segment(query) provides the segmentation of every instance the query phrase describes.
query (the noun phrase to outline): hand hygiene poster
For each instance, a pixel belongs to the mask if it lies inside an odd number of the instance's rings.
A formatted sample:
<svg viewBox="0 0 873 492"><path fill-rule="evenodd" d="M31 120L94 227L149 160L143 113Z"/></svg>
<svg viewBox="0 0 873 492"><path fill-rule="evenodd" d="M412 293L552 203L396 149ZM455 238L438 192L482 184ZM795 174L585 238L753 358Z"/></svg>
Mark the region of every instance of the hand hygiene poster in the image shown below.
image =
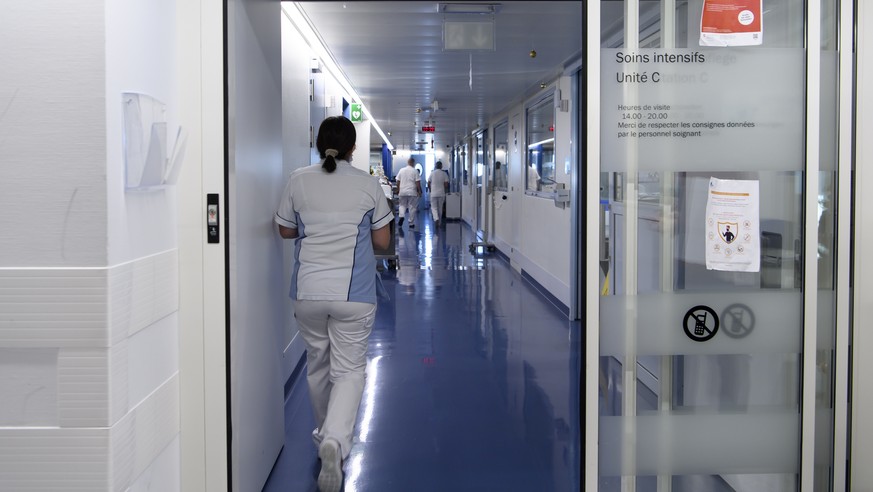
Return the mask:
<svg viewBox="0 0 873 492"><path fill-rule="evenodd" d="M700 46L746 46L761 45L763 32L762 13L763 0L705 0L701 17L700 40Z"/></svg>
<svg viewBox="0 0 873 492"><path fill-rule="evenodd" d="M722 180L715 178L710 178L706 211L706 254L706 266L708 270L748 272L760 272L760 266L759 180Z"/></svg>

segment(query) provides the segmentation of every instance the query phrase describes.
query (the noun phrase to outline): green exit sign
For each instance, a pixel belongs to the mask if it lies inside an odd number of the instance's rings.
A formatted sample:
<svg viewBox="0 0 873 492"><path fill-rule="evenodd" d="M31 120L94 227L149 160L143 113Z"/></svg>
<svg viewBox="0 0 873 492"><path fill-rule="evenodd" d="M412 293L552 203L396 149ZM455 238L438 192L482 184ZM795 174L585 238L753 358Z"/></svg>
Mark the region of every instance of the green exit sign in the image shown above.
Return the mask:
<svg viewBox="0 0 873 492"><path fill-rule="evenodd" d="M351 105L350 114L351 118L349 119L353 122L363 122L363 114L362 109L360 103L352 103Z"/></svg>

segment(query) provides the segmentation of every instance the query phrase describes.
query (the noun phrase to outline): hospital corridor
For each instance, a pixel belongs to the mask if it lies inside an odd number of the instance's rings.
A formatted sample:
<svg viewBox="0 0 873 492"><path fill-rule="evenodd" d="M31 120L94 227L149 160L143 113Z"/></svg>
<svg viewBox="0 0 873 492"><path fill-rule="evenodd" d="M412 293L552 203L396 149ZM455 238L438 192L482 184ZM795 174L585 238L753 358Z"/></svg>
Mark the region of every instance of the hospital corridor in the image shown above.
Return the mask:
<svg viewBox="0 0 873 492"><path fill-rule="evenodd" d="M423 226L400 233L397 239L399 269L380 272L389 298L380 300L369 346L366 386L358 417L353 449L346 465L345 491L575 490L578 486L579 421L578 406L580 339L578 326L512 268L500 254L472 255L468 247L473 238L468 226L452 221L437 229L425 217L426 210L419 215ZM318 466L310 435L314 426L304 380L292 388L285 405L285 446L263 490L268 491L314 491Z"/></svg>
<svg viewBox="0 0 873 492"><path fill-rule="evenodd" d="M873 193L873 81L873 0L448 0L444 1L114 0L21 2L0 0L0 492L873 492L873 357L873 302Z"/></svg>

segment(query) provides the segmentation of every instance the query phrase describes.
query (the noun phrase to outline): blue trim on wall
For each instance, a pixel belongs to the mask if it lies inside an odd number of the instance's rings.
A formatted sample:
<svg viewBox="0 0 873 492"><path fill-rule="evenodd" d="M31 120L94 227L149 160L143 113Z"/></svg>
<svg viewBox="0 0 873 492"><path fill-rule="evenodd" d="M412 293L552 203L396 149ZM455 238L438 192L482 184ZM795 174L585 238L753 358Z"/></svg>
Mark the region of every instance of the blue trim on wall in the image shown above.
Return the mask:
<svg viewBox="0 0 873 492"><path fill-rule="evenodd" d="M526 271L522 268L521 272L522 278L527 281L541 294L561 312L569 318L570 314L569 307L562 302L537 281ZM496 252L499 257L508 263L512 263L510 259L500 248L495 247L494 252Z"/></svg>
<svg viewBox="0 0 873 492"><path fill-rule="evenodd" d="M542 285L538 282L523 269L521 270L522 278L526 280L541 294L559 310L569 318L570 314L569 307L562 302Z"/></svg>
<svg viewBox="0 0 873 492"><path fill-rule="evenodd" d="M304 350L304 354L300 358L288 379L284 385L284 399L287 400L291 392L291 390L297 382L301 379L301 375L304 375L306 371L306 353Z"/></svg>
<svg viewBox="0 0 873 492"><path fill-rule="evenodd" d="M394 175L393 172L393 157L391 151L386 143L382 143L382 164L385 176L386 176L390 179L392 179Z"/></svg>
<svg viewBox="0 0 873 492"><path fill-rule="evenodd" d="M501 250L499 248L495 247L494 252L504 260L508 263L512 263L509 257Z"/></svg>

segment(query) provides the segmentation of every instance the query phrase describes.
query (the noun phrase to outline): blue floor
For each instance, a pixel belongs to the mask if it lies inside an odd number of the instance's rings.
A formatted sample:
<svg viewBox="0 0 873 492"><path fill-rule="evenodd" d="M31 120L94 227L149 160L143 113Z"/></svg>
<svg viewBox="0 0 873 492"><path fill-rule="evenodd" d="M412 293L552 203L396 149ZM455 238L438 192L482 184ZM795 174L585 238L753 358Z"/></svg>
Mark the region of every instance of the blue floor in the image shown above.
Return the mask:
<svg viewBox="0 0 873 492"><path fill-rule="evenodd" d="M578 491L580 480L580 428L579 407L580 329L496 253L476 257L467 250L473 239L469 226L453 221L436 230L422 211L415 231L404 225L395 238L400 268L381 272L390 300L380 302L370 344L367 382L359 414L354 447L345 465L345 492L508 491ZM314 425L305 382L303 377L292 388L286 404L286 444L263 490L267 491L314 491L319 466L310 433Z"/></svg>

